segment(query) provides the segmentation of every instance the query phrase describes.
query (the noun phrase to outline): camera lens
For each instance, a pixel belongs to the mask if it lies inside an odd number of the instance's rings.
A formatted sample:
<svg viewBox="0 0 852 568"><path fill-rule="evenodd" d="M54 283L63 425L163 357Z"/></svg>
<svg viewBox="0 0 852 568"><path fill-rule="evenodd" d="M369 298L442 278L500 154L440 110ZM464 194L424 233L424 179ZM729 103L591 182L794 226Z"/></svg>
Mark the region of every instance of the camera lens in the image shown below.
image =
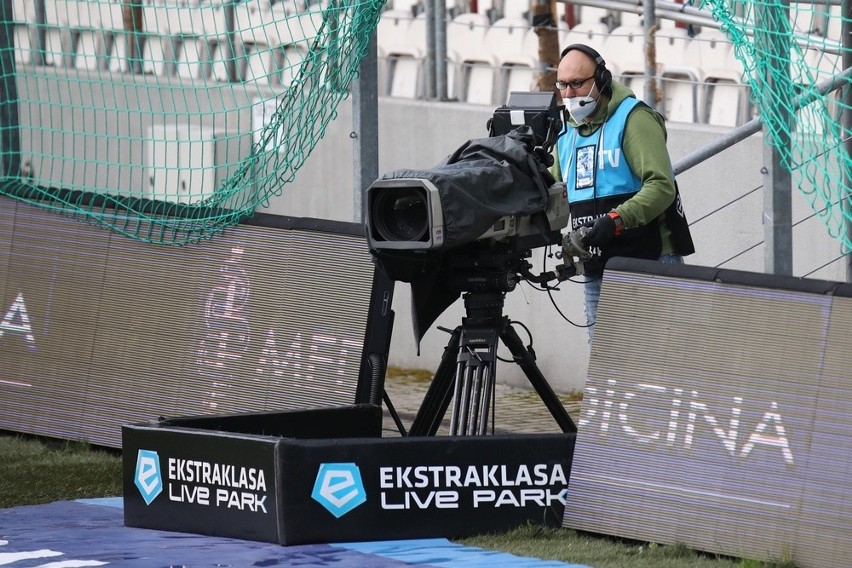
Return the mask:
<svg viewBox="0 0 852 568"><path fill-rule="evenodd" d="M374 224L380 236L387 241L425 241L428 236L429 225L426 196L420 188L390 188L378 195L373 206L373 218Z"/></svg>

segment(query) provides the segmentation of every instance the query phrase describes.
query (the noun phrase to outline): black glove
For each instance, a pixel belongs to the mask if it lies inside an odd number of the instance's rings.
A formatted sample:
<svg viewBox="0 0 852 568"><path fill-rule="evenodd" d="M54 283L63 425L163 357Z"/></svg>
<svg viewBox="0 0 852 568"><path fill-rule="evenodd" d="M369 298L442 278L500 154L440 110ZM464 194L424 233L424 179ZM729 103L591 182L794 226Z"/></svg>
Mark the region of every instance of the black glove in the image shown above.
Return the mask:
<svg viewBox="0 0 852 568"><path fill-rule="evenodd" d="M595 246L600 247L604 246L620 233L623 226L621 219L617 214L608 214L591 221L586 222L583 226L591 228L582 240L583 244L589 247Z"/></svg>

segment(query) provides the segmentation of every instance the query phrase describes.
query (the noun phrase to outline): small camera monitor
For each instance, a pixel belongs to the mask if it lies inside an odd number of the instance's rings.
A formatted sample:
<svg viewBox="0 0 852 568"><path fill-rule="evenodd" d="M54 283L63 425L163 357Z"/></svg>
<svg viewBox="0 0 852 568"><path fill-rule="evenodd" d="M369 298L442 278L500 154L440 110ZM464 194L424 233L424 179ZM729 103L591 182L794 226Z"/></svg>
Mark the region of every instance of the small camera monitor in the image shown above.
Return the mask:
<svg viewBox="0 0 852 568"><path fill-rule="evenodd" d="M503 135L520 126L528 126L532 130L537 146L543 146L553 144L556 136L561 129L561 109L555 92L513 92L508 95L507 104L496 109L493 116L489 122L489 135L493 137Z"/></svg>

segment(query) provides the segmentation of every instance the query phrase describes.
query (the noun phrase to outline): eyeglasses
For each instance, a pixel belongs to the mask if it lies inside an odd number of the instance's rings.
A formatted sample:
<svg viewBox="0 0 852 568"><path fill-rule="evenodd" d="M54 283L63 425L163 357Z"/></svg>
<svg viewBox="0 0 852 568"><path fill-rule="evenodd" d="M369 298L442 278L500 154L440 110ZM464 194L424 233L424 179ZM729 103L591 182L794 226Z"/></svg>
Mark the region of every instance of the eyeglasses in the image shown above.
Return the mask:
<svg viewBox="0 0 852 568"><path fill-rule="evenodd" d="M589 78L569 81L556 81L555 86L558 90L562 91L566 90L570 87L573 91L581 88L590 80L594 78L594 76L587 77Z"/></svg>

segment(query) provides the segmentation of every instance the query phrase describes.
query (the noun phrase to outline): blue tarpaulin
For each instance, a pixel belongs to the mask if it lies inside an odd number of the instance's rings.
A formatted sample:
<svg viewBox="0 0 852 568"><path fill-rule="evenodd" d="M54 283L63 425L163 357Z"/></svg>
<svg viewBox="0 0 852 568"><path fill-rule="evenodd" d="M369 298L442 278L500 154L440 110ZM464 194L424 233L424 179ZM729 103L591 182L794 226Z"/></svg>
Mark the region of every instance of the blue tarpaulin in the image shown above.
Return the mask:
<svg viewBox="0 0 852 568"><path fill-rule="evenodd" d="M151 568L180 566L203 567L294 567L379 568L401 566L487 568L506 566L525 568L547 568L551 567L588 568L579 565L521 557L454 544L445 539L428 539L289 546L173 532L124 527L121 498L58 502L0 510L0 565L15 568L69 568L104 566Z"/></svg>

